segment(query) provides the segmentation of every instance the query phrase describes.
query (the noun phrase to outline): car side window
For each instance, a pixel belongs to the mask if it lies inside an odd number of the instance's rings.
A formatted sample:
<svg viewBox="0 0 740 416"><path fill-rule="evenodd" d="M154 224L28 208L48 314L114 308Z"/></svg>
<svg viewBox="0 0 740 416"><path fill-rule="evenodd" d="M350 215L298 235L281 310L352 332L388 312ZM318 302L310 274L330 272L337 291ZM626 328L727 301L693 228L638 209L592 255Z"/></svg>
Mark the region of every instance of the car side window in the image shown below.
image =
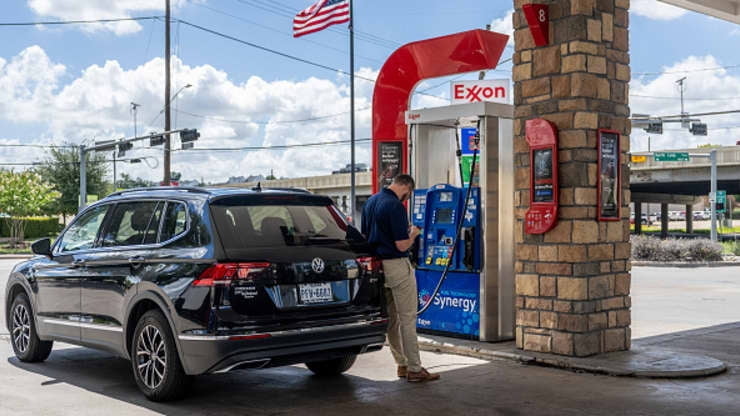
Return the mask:
<svg viewBox="0 0 740 416"><path fill-rule="evenodd" d="M64 234L58 247L60 252L65 252L89 249L94 246L98 231L109 208L108 204L93 208L82 215L82 216L75 220L69 228Z"/></svg>
<svg viewBox="0 0 740 416"><path fill-rule="evenodd" d="M187 211L184 203L176 202L167 202L166 210L164 217L162 228L159 240L161 242L169 240L186 231L187 227Z"/></svg>
<svg viewBox="0 0 740 416"><path fill-rule="evenodd" d="M112 214L105 231L102 241L102 245L106 247L138 245L144 244L147 240L156 240L156 234L158 229L160 214L157 213L159 202L155 201L140 201L138 202L119 203Z"/></svg>

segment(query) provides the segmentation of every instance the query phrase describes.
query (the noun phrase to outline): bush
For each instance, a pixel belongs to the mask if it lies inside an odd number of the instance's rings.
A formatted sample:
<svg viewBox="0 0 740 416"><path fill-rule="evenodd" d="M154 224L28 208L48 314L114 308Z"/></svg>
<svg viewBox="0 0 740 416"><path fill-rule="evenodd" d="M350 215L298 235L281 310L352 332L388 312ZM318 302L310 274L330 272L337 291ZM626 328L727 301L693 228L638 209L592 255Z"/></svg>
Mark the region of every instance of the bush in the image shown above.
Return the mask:
<svg viewBox="0 0 740 416"><path fill-rule="evenodd" d="M24 237L28 239L34 239L58 235L64 225L59 224L59 219L56 217L26 217ZM0 222L0 237L10 237L9 218L3 218Z"/></svg>
<svg viewBox="0 0 740 416"><path fill-rule="evenodd" d="M673 261L717 261L722 260L723 245L717 243L713 243L709 240L705 239L673 239L661 240L653 237L645 236L633 236L631 240L632 246L632 259L637 260L660 261L666 262Z"/></svg>

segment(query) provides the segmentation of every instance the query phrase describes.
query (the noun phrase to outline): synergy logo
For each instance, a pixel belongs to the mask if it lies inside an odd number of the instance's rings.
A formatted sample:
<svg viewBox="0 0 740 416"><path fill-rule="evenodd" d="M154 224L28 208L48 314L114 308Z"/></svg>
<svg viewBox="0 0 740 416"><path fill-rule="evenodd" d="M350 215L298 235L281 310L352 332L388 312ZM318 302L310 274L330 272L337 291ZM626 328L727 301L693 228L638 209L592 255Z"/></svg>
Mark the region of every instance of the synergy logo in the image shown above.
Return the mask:
<svg viewBox="0 0 740 416"><path fill-rule="evenodd" d="M438 294L432 302L432 306L438 307L440 311L446 309L444 308L459 309L463 311L463 312L470 313L474 312L477 304L477 300L465 297L445 296L447 295ZM424 305L429 301L431 294L425 290L419 293L419 297L420 305Z"/></svg>

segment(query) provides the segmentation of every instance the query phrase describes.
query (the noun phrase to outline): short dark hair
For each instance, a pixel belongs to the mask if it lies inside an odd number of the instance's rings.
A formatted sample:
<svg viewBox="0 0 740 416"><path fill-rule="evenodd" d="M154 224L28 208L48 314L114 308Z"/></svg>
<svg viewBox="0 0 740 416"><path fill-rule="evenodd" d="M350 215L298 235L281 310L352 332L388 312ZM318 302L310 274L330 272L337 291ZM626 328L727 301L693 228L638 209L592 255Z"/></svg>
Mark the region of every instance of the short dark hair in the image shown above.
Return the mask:
<svg viewBox="0 0 740 416"><path fill-rule="evenodd" d="M411 176L407 174L400 174L396 176L393 179L392 183L395 184L408 186L413 189L415 189L415 182L412 176Z"/></svg>

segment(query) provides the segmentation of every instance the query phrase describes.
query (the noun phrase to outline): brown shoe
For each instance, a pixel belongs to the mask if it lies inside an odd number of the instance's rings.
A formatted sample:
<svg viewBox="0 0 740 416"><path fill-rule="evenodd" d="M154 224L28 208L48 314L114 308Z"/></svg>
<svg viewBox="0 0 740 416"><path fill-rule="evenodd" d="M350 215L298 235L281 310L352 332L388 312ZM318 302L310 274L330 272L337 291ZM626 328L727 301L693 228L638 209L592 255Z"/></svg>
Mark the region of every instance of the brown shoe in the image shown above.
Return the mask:
<svg viewBox="0 0 740 416"><path fill-rule="evenodd" d="M408 371L407 366L398 366L397 369L397 376L400 378L406 378L408 373Z"/></svg>
<svg viewBox="0 0 740 416"><path fill-rule="evenodd" d="M440 377L440 375L435 373L429 373L426 369L422 368L419 372L407 372L407 382L424 382L438 380Z"/></svg>

